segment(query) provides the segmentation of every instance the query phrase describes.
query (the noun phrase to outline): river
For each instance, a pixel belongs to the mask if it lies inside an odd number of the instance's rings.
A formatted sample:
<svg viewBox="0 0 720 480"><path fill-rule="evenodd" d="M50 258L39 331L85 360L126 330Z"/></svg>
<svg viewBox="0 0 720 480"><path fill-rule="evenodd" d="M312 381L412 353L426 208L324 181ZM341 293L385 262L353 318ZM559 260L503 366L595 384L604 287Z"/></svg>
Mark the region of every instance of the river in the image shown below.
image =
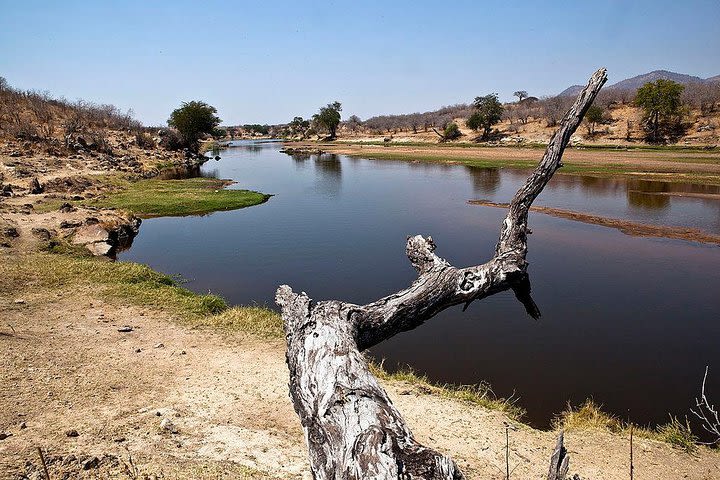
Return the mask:
<svg viewBox="0 0 720 480"><path fill-rule="evenodd" d="M543 427L570 402L575 406L590 397L616 415L643 424L666 423L669 414L685 417L699 390L705 365L710 365L709 390L720 380L720 247L680 240L628 236L614 229L531 213L528 261L534 298L543 315L538 321L531 319L510 292L473 303L464 313L460 307L446 310L416 330L396 336L371 351L389 369L406 365L438 382L470 384L487 380L498 396L514 396L532 425ZM190 290L217 293L233 304L258 304L276 308L272 301L277 285L285 283L317 300L337 299L363 304L410 285L416 275L404 254L405 240L411 234L431 235L438 246L437 253L459 267L483 262L491 257L505 210L467 204L471 198L507 202L527 176L526 171L356 158L331 155L293 157L280 152L281 143L239 142L202 167L202 175L237 180L234 186L275 194L267 203L249 208L194 217L147 219L131 249L121 254L119 259L141 262L168 274L181 274ZM693 227L720 234L720 200L671 195L676 192L719 193L719 187L557 174L535 204L646 223Z"/></svg>

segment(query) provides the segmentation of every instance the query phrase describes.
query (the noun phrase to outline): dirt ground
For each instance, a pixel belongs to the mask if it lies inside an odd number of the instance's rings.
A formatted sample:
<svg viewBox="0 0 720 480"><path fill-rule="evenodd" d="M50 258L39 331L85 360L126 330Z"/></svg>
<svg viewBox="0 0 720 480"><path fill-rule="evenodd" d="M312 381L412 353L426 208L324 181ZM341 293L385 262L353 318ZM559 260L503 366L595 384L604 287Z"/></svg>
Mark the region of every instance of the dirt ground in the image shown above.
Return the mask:
<svg viewBox="0 0 720 480"><path fill-rule="evenodd" d="M0 349L3 359L0 369L0 432L10 436L0 441L0 478L42 478L36 447L42 447L52 478L182 478L310 478L301 427L289 401L283 343L241 335L233 336L180 326L170 314L100 299L91 289L63 289L1 298ZM504 479L505 416L501 413L425 393L406 383L389 383L390 395L419 440L453 456L469 478ZM720 479L720 453L702 448L693 455L652 440L635 439L635 479ZM593 480L628 478L629 439L599 431L566 432L572 472ZM510 434L510 464L516 479L544 478L556 434L521 426ZM117 331L125 325L133 327L131 332Z"/></svg>

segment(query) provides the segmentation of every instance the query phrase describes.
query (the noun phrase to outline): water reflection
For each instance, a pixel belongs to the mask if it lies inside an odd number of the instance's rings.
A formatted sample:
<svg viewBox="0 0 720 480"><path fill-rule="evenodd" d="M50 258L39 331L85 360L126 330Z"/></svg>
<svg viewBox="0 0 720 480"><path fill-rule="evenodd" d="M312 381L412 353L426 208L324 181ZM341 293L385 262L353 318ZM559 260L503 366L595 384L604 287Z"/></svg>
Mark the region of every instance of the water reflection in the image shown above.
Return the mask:
<svg viewBox="0 0 720 480"><path fill-rule="evenodd" d="M663 211L668 209L670 206L670 196L666 195L658 195L636 190L628 190L627 193L628 206L644 209Z"/></svg>
<svg viewBox="0 0 720 480"><path fill-rule="evenodd" d="M483 195L491 195L496 193L501 181L500 168L485 168L469 166L465 166L472 179L474 192Z"/></svg>
<svg viewBox="0 0 720 480"><path fill-rule="evenodd" d="M338 196L342 185L342 165L339 156L332 154L313 155L315 170L317 172L316 179L316 187L318 191L328 196Z"/></svg>

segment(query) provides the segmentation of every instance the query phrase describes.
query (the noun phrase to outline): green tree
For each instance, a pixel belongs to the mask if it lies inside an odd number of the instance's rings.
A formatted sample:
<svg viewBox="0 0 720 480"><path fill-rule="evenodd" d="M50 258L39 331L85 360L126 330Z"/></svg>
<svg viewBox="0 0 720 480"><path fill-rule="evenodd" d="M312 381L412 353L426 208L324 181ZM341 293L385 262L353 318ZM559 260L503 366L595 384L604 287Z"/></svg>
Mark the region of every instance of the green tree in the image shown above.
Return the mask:
<svg viewBox="0 0 720 480"><path fill-rule="evenodd" d="M470 128L475 131L482 129L482 139L484 140L488 138L492 129L492 126L500 122L504 109L503 105L500 102L496 93L480 97L476 97L473 105L476 111L466 120L466 125Z"/></svg>
<svg viewBox="0 0 720 480"><path fill-rule="evenodd" d="M216 116L217 109L201 101L191 101L189 102L183 102L180 107L172 112L167 122L169 126L176 129L180 134L187 147L196 152L198 151L199 145L198 140L205 134L212 134L217 126L221 123L221 119Z"/></svg>
<svg viewBox="0 0 720 480"><path fill-rule="evenodd" d="M336 101L324 107L321 107L319 112L313 116L313 123L320 129L327 131L330 139L336 139L336 131L341 119L340 113L342 109L341 103Z"/></svg>
<svg viewBox="0 0 720 480"><path fill-rule="evenodd" d="M657 81L647 83L638 89L635 100L635 104L644 110L644 120L650 141L655 143L663 141L666 136L675 136L680 133L684 109L680 98L685 86L673 81L659 78Z"/></svg>
<svg viewBox="0 0 720 480"><path fill-rule="evenodd" d="M594 135L596 125L603 122L604 112L600 106L592 105L587 111L584 118L587 124L588 132L589 135Z"/></svg>

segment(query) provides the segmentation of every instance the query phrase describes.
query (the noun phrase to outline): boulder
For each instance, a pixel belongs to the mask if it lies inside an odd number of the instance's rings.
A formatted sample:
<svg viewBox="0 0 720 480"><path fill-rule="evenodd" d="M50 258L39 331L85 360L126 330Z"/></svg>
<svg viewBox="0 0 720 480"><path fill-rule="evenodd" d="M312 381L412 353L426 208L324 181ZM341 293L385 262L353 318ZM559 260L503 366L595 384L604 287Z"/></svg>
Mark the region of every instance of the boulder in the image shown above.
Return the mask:
<svg viewBox="0 0 720 480"><path fill-rule="evenodd" d="M86 225L76 231L72 241L73 244L84 245L100 242L110 242L110 233L98 223L99 224Z"/></svg>
<svg viewBox="0 0 720 480"><path fill-rule="evenodd" d="M31 229L31 233L38 238L45 241L50 240L51 236L52 236L51 232L47 229L45 228L36 227Z"/></svg>

